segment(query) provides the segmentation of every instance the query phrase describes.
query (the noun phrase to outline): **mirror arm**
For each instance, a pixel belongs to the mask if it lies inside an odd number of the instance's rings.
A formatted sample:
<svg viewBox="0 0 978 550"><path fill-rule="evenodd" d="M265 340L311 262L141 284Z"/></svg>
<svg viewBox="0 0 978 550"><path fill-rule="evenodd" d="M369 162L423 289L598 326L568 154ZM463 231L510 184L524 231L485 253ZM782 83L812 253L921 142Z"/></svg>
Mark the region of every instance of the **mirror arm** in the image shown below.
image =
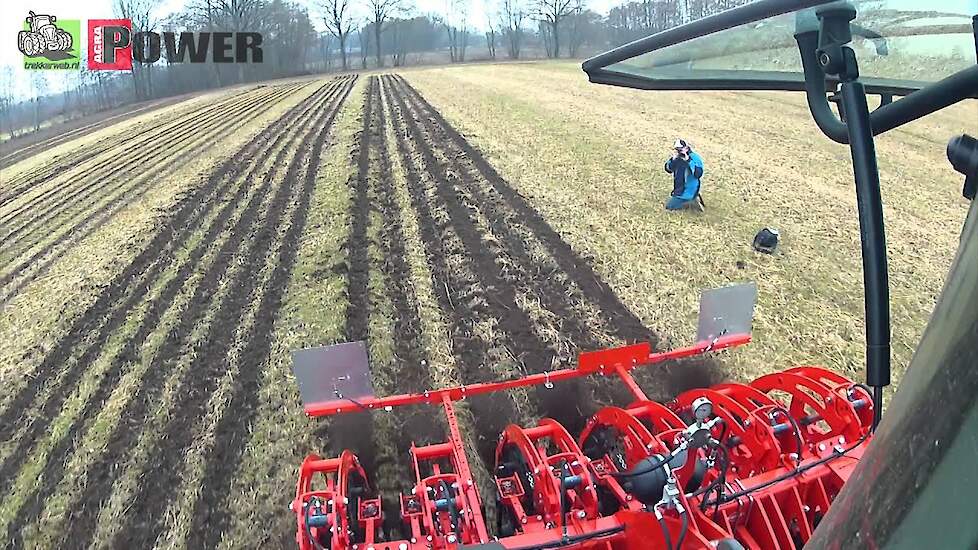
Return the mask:
<svg viewBox="0 0 978 550"><path fill-rule="evenodd" d="M804 73L807 102L813 117L817 125L828 138L840 144L848 144L849 139L847 126L833 112L826 96L825 81L825 75L817 61L818 35L817 29L796 34L795 38L798 44Z"/></svg>

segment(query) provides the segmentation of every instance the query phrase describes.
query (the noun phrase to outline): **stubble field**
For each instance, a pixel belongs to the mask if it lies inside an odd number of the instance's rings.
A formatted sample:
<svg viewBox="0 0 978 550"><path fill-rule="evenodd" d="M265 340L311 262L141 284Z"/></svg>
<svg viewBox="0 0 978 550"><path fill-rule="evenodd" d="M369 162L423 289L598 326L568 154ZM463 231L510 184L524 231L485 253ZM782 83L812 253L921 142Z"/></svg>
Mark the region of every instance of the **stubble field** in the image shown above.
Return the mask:
<svg viewBox="0 0 978 550"><path fill-rule="evenodd" d="M691 343L700 290L753 279L759 284L754 343L746 348L644 372L640 379L653 398L666 399L686 388L727 378L743 380L801 363L821 364L858 379L863 356L861 271L848 150L818 135L800 96L781 94L658 94L592 86L571 63L474 66L272 84L202 95L58 141L37 155L4 150L0 194L0 538L14 548L192 548L289 547L295 524L287 509L299 462L306 453L334 454L346 446L356 450L387 500L408 487L407 446L440 439L443 427L426 409L324 420L304 419L290 368L291 349L354 340L367 341L376 391L383 394L502 378L568 365L584 350L649 339L660 349ZM878 143L889 239L896 375L905 370L949 267L967 205L943 156L944 142L975 119L976 106L969 103L881 137ZM463 431L490 509L488 456L503 425L552 415L575 432L589 412L622 396L608 383L583 383L466 401L459 411ZM707 161L706 214L666 214L661 207L671 185L660 164L677 134L688 138ZM762 257L749 248L755 231L768 224L785 236L780 254Z"/></svg>

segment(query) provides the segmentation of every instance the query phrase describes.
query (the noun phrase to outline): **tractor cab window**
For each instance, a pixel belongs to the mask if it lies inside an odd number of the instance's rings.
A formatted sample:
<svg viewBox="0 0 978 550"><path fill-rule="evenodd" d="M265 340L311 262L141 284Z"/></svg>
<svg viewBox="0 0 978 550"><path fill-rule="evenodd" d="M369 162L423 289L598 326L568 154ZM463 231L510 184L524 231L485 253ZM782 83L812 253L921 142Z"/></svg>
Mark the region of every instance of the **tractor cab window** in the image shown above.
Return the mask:
<svg viewBox="0 0 978 550"><path fill-rule="evenodd" d="M785 2L787 13L691 39L687 36L672 41L666 32L658 35L663 42L647 53L600 66L606 73L647 80L644 87L662 89L677 88L688 89L691 81L701 82L703 88L732 89L786 89L784 83L789 82L800 88L803 78L800 56L794 36L798 30L817 29L816 7L790 12L790 4L799 2ZM858 0L850 3L857 9L857 17L852 23L853 47L857 54L862 81L868 85L889 86L913 90L975 64L976 47L971 17L978 11L976 0Z"/></svg>

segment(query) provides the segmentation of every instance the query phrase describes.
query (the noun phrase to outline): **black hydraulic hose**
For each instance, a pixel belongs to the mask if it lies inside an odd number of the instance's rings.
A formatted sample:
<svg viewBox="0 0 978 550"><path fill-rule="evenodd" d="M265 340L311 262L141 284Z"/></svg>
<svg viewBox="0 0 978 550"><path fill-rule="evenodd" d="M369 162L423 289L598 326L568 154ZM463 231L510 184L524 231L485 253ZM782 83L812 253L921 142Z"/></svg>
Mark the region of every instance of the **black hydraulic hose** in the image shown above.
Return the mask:
<svg viewBox="0 0 978 550"><path fill-rule="evenodd" d="M686 495L687 499L694 498L701 495L708 495L715 490L717 494L718 499L722 497L723 486L726 482L726 476L730 466L729 453L727 449L723 445L716 447L720 455L722 462L719 475L709 484L705 487L699 489L690 494ZM700 510L705 512L707 505L707 500L708 496L705 496L700 503Z"/></svg>
<svg viewBox="0 0 978 550"><path fill-rule="evenodd" d="M665 522L663 517L657 513L657 519L659 523L662 530L663 535L667 550L673 550L671 539L668 528Z"/></svg>
<svg viewBox="0 0 978 550"><path fill-rule="evenodd" d="M818 45L818 30L795 34L798 45L805 79L806 97L810 111L817 125L827 137L838 143L847 143L848 136L845 123L841 122L833 112L826 97L825 76L818 62L816 52Z"/></svg>
<svg viewBox="0 0 978 550"><path fill-rule="evenodd" d="M910 94L887 105L882 106L873 111L870 117L873 135L878 135L971 97L978 88L978 65L972 65Z"/></svg>
<svg viewBox="0 0 978 550"><path fill-rule="evenodd" d="M873 388L874 411L873 430L878 426L881 417L883 388L890 384L890 319L887 263L881 194L875 148L864 86L854 81L842 83L841 95L847 116L847 124L855 181L858 215L860 224L865 294L867 384Z"/></svg>
<svg viewBox="0 0 978 550"><path fill-rule="evenodd" d="M971 97L978 86L978 66L970 66L895 101L882 105L867 116L871 135L878 135ZM817 60L818 31L813 30L796 34L805 82L806 99L813 118L820 130L830 139L841 144L850 143L850 134L847 130L847 124L840 121L832 110L826 97L826 76ZM843 112L848 112L843 102Z"/></svg>
<svg viewBox="0 0 978 550"><path fill-rule="evenodd" d="M681 528L679 536L676 545L675 550L681 550L683 542L687 534L689 521L687 512L680 513L681 521Z"/></svg>

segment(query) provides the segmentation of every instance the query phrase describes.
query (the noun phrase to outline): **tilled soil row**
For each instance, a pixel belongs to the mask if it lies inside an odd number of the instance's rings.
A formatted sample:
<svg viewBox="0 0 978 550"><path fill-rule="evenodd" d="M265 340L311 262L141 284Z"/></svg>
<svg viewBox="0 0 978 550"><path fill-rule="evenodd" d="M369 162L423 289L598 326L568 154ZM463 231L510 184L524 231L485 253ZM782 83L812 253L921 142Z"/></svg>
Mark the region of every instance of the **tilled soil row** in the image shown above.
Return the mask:
<svg viewBox="0 0 978 550"><path fill-rule="evenodd" d="M443 387L463 383L463 378L458 365L471 359L474 351L486 370L492 372L487 378L503 379L514 375L512 353L496 345L491 317L486 325L466 314L465 308L474 302L485 303L486 297L476 283L479 278L469 270L461 240L449 225L436 226L436 222L447 223L448 215L435 198L436 194L428 168L419 157L418 148L407 131L403 107L397 104L391 81L385 77L380 80L385 117L389 123L398 164L405 179L401 217L415 219L420 257L430 275L430 291L445 325L439 329L449 331L431 334L434 339L448 338L444 348L455 357L428 374L433 387ZM455 405L455 411L474 477L483 495L495 494L491 471L496 438L508 420L528 424L536 418L535 409L530 405L525 390L512 392L520 406L505 396L476 396ZM446 425L440 421L434 434L430 422L424 430L407 423L407 433L401 438L444 441ZM495 516L495 501L490 496L482 505L489 522L493 523ZM394 194L392 186L385 186L383 193ZM397 249L395 254L404 254L403 249Z"/></svg>
<svg viewBox="0 0 978 550"><path fill-rule="evenodd" d="M381 106L377 100L377 78L370 76L363 102L361 129L354 138L354 153L357 171L348 183L353 193L348 214L350 232L343 247L347 254L347 293L348 301L344 334L348 341L363 340L370 347L391 336L371 331L371 318L382 314L377 311L381 306L377 298L371 297L370 282L371 270L377 270L386 278L383 268L372 261L371 251L379 246L371 231L371 213L377 209L371 204L377 197L371 192L372 181L380 176L378 152L383 135L379 121L382 117ZM325 439L329 450L335 454L345 447L362 442L367 443L359 455L363 465L372 472L371 484L384 498L383 507L389 511L401 489L410 485L410 477L404 473L404 454L392 448L398 436L393 417L374 414L338 419L326 425ZM400 368L382 364L378 357L371 365L375 391L382 393L390 391L395 373L386 370L409 370L412 366L404 365ZM386 525L389 530L397 525Z"/></svg>
<svg viewBox="0 0 978 550"><path fill-rule="evenodd" d="M149 143L143 139L151 136L157 140L165 136L159 131L151 134L139 133L130 134L124 133L114 136L98 146L86 149L75 149L63 155L53 157L43 166L33 172L21 174L7 183L13 188L0 196L0 207L14 200L21 194L30 190L69 170L118 146L136 143ZM166 113L158 128L169 127L191 120L200 115L217 109L230 108L243 99L248 100L250 95L260 95L265 92L260 88L253 88L200 105L193 107L188 110L180 110L170 113ZM287 83L273 88L292 87Z"/></svg>
<svg viewBox="0 0 978 550"><path fill-rule="evenodd" d="M509 349L527 354L520 356L522 371L537 372L573 365L578 351L619 343L602 329L599 319L589 319L589 310L580 307L588 300L568 283L568 278L552 260L533 232L526 229L521 220L504 208L483 182L486 178L475 169L468 153L453 147L445 131L430 122L430 117L407 90L404 82L395 78L393 82L416 123L414 129L419 140L440 145L429 153L448 194L445 204L457 209L456 219L461 219L465 212L471 213L470 226L463 233L467 250L476 262L476 269L485 286L496 290L494 297L502 303L500 324L507 336L504 345ZM573 430L583 417L593 412L595 399L591 394L591 389L573 381L562 385L560 394L544 387L535 389L535 398L542 411L564 423ZM483 253L474 256L481 244ZM484 381L482 376L474 381Z"/></svg>
<svg viewBox="0 0 978 550"><path fill-rule="evenodd" d="M16 395L0 415L0 434L6 442L11 440L12 430L25 427L31 418L38 418L38 414L30 414L29 401L35 398L47 382L65 388L71 388L77 380L73 375L82 375L82 369L69 369L65 363L76 349L93 335L96 328L87 323L84 328L76 325L56 344L30 377L28 387ZM112 292L125 284L125 293L146 288L173 257L169 255L180 246L181 241L163 232L170 225L165 223L150 244L158 249L144 251L130 268L123 271L122 276L129 278L139 275L135 268L138 263L141 269L151 268L141 273L145 276L128 282L116 277L108 286L93 306L97 311L90 310L90 314L103 313L104 317L86 314L81 317L89 323L107 321L107 315L116 309L109 304L109 300L116 300L115 306L120 295ZM290 116L297 116L298 110L285 116L260 134L233 157L239 164L254 157L255 151L269 139L268 130L280 128ZM212 177L212 182L181 200L181 212L188 208L188 201L195 197L202 199L202 192L215 190L211 184L216 184ZM102 351L96 346L92 346L90 355L82 358L82 363L90 362ZM214 174L227 173L226 163L217 169ZM49 408L54 411L60 409L60 403L55 403ZM188 226L182 236L186 237L194 227ZM109 331L104 334L99 334L96 340L103 340ZM133 302L124 304L127 310L134 306ZM49 415L41 413L40 419L50 419ZM137 300L141 295L137 292L131 296ZM60 375L55 376L55 369L62 369ZM197 214L199 220L206 212L202 211ZM6 472L1 466L0 473ZM151 257L158 252L159 257ZM178 215L170 219L179 219ZM52 389L45 386L45 391Z"/></svg>
<svg viewBox="0 0 978 550"><path fill-rule="evenodd" d="M214 433L216 437L207 460L202 485L198 487L190 536L196 539L209 538L210 544L192 544L188 547L214 547L232 512L221 506L241 457L243 442L256 408L257 382L260 368L267 364L272 326L293 261L314 180L306 168L310 162L317 163L331 123L353 85L354 79L347 79L310 103L316 108L308 110L288 124L239 186L251 194L244 211L223 233L227 235L189 302L192 311L185 311L148 370L153 373L190 356L192 360L165 385L177 388L156 442L146 439L154 447L147 464L134 465L139 477L146 476L127 501L126 514L135 519L135 530L117 530L107 547L151 547L165 530L160 494L173 499L173 489L180 486L185 454L196 439L203 436L197 429L223 376L234 368L234 389ZM137 425L154 424L153 411L147 408L165 388L162 375L150 383L132 416ZM110 441L110 454L103 462L109 467L122 460L135 443L133 434L122 430ZM264 281L258 274L271 256L277 261L271 277ZM245 343L236 364L229 364L229 353L241 342ZM219 283L228 290L220 302L215 287ZM203 331L200 337L192 340L191 333L196 328ZM101 502L99 495L92 495L91 502ZM283 226L288 228L283 236L278 231Z"/></svg>
<svg viewBox="0 0 978 550"><path fill-rule="evenodd" d="M65 251L99 229L117 213L143 196L160 183L156 176L185 162L217 138L244 126L263 113L265 109L295 92L299 88L290 88L270 93L254 103L242 105L238 110L224 113L224 116L208 117L199 127L196 123L188 132L192 132L189 143L169 155L161 155L159 162L153 163L137 177L131 178L125 173L107 177L107 181L97 174L93 175L85 190L91 197L87 203L65 205L66 215L63 219L51 220L45 226L37 225L33 233L38 239L27 239L20 258L34 250L31 254L6 271L0 279L0 286L6 285L0 297L0 304L8 301L33 280L44 274Z"/></svg>
<svg viewBox="0 0 978 550"><path fill-rule="evenodd" d="M165 125L155 137L138 141L117 155L113 155L73 175L62 169L58 174L67 176L62 185L53 185L3 215L0 220L7 232L2 235L2 241L9 247L17 243L19 235L34 228L49 226L48 222L57 217L65 210L83 205L86 200L106 196L118 187L109 185L117 180L127 180L126 169L138 158L142 174L155 172L158 166L164 170L169 164L169 158L177 155L182 149L191 148L200 141L201 132L215 129L212 123L231 121L247 110L253 111L273 100L278 99L293 88L285 88L245 97L218 106L201 116ZM165 134L165 142L160 141Z"/></svg>
<svg viewBox="0 0 978 550"><path fill-rule="evenodd" d="M347 336L348 340L390 339L393 359L388 365L379 361L373 365L375 391L382 395L407 392L419 393L438 385L428 371L418 300L413 286L402 221L402 213L395 200L395 182L387 139L388 111L381 94L380 79L371 76L364 102L363 125L356 139L355 157L357 173L350 183L353 193L349 214L351 231L345 247L349 256L346 268L348 288ZM324 438L330 451L337 454L345 447L355 447L365 467L371 471L372 483L382 494L387 512L385 527L390 536L396 538L400 529L398 494L413 485L413 471L407 450L413 442L420 445L444 441L445 425L426 407L407 407L393 415L380 412L373 414L368 423L335 419L330 423ZM380 274L389 312L369 296L368 281L371 272ZM392 315L390 334L370 334L370 315ZM375 210L379 216L371 219ZM369 438L370 445L362 445Z"/></svg>
<svg viewBox="0 0 978 550"><path fill-rule="evenodd" d="M126 119L152 111L162 109L173 104L186 100L187 96L181 95L151 102L136 108L121 107L124 111L86 124L81 121L69 122L64 126L60 125L50 128L50 132L59 132L52 137L37 139L33 135L23 136L28 143L21 142L21 137L15 138L17 142L11 146L10 142L6 143L4 148L9 150L0 160L0 168L8 167L26 158L33 156L84 135L110 126ZM76 126L66 131L65 127Z"/></svg>
<svg viewBox="0 0 978 550"><path fill-rule="evenodd" d="M466 197L473 208L485 213L499 244L499 254L507 259L503 264L514 269L511 278L529 288L556 320L555 332L571 344L570 353L560 357L562 363L575 363L577 353L598 347L645 341L657 345L659 337L627 308L586 259L576 252L449 122L400 76L393 76L431 142L439 144L439 155L448 165L460 195ZM657 368L637 371L641 380L648 383L654 398L667 399L691 387L699 387L717 382L723 368L713 359L697 358ZM618 390L605 387L598 393L602 398L624 397ZM550 368L548 363L534 363L534 373ZM584 410L569 413L572 419L593 406L583 402ZM557 351L569 351L563 346L557 345ZM568 419L568 429L576 424Z"/></svg>
<svg viewBox="0 0 978 550"><path fill-rule="evenodd" d="M221 250L233 250L232 238L241 243L251 228L263 234L273 232L270 225L261 230L255 228L262 194L253 192L253 181L275 148L282 144L275 166L281 166L285 150L296 143L297 134L285 142L286 135L303 123L320 123L335 110L353 83L348 81L326 86L295 107L257 136L230 159L215 170L207 183L182 201L170 219L163 222L157 236L126 270L118 276L89 311L78 319L38 368L30 383L12 401L2 416L11 418L36 396L44 418L53 416L92 361L101 355L110 336L120 328L151 286L161 286L154 301L145 308L145 315L107 372L103 373L97 389L86 403L99 404L109 394L124 368L159 324L171 302L192 275L201 269L197 263L222 234L232 232ZM108 458L93 467L71 523L69 541L81 542L85 535L91 536L100 503L111 489L111 479L118 462L130 448L128 444L134 436L133 423L153 406L158 389L154 389L167 374L168 360L181 355L180 344L196 318L206 311L208 298L232 262L232 255L217 253L215 263L194 291L195 298L179 326L170 331L166 341L167 347L154 357L147 379L132 400L132 406L110 440ZM169 281L160 282L159 278L174 260L175 252L193 236L198 243ZM58 477L55 463L45 468L45 487L33 497L34 504L54 490ZM57 446L64 453L85 420L96 412L87 406L70 432ZM250 193L252 198L234 225L231 217ZM23 506L14 526L31 517L30 506ZM33 429L23 435L21 441L31 441ZM280 197L279 205L295 203ZM267 188L274 170L265 177ZM256 239L256 247L269 240ZM206 219L210 227L200 227ZM64 365L66 372L57 372Z"/></svg>
<svg viewBox="0 0 978 550"><path fill-rule="evenodd" d="M187 548L216 548L219 542L221 533L229 527L235 512L229 506L230 491L235 473L242 461L251 423L258 409L258 388L261 371L268 365L275 322L296 258L316 181L317 170L335 118L351 92L356 78L345 79L339 94L329 98L326 111L308 124L308 129L298 141L294 141L285 148L291 151L298 150L288 165L279 192L288 189L288 221L276 223L278 215L267 217L266 230L279 226L286 228L278 240L277 249L267 262L272 266L260 292L251 291L257 298L250 326L238 339L245 344L240 349L235 383L220 421L213 430L216 436L204 470L197 500L189 512L193 519ZM220 350L211 349L201 363L217 362L221 356ZM179 426L173 426L171 433L179 431ZM234 294L238 293L241 287L235 287Z"/></svg>
<svg viewBox="0 0 978 550"><path fill-rule="evenodd" d="M546 290L530 273L549 273L538 260L520 256L521 246L513 250L495 232L494 220L484 215L487 211L470 190L480 184L459 161L457 155L445 150L445 137L437 134L425 123L426 115L413 104L401 81L392 78L388 80L396 94L395 101L401 111L406 128L434 185L427 193L432 209L445 212L447 216L434 220L433 234L444 236L449 233L455 236L460 247L454 253L467 263L469 279L448 284L457 295L444 297L451 303L469 304L464 310L457 312L460 323L494 319L494 334L482 343L487 349L482 356L463 354L459 362L465 383L524 373L541 372L560 366L566 361L560 357L560 343L553 337L560 334L561 327L580 323L572 317L573 307L566 301L563 307L532 313L529 298L540 300L535 309L540 310L545 303L557 301L560 296L538 299ZM559 394L544 387L532 390L531 409L520 411L533 417L545 413L566 424L581 422L577 404L593 402L583 393L579 384L564 384ZM503 353L516 358L514 372L506 373L491 370L488 363ZM506 415L493 426L479 426L489 434L501 429L506 421L528 420Z"/></svg>
<svg viewBox="0 0 978 550"><path fill-rule="evenodd" d="M452 347L461 371L459 375L463 383L519 373L517 356L521 349L499 339L501 321L515 315L523 318L523 329L528 332L530 323L519 310L509 310L494 294L506 289L498 289L482 282L477 266L484 265L484 255L490 253L483 245L470 213L457 198L444 177L444 169L434 157L431 147L417 131L416 122L403 103L403 97L392 90L393 80L383 76L385 95L390 106L400 160L405 170L409 195L418 220L427 260L434 276L433 286L441 308L446 314L451 331ZM535 417L535 410L517 411L511 402L500 400L496 415L484 415L485 420L502 417L513 418L520 414L528 421ZM492 320L489 327L478 326L482 319Z"/></svg>

